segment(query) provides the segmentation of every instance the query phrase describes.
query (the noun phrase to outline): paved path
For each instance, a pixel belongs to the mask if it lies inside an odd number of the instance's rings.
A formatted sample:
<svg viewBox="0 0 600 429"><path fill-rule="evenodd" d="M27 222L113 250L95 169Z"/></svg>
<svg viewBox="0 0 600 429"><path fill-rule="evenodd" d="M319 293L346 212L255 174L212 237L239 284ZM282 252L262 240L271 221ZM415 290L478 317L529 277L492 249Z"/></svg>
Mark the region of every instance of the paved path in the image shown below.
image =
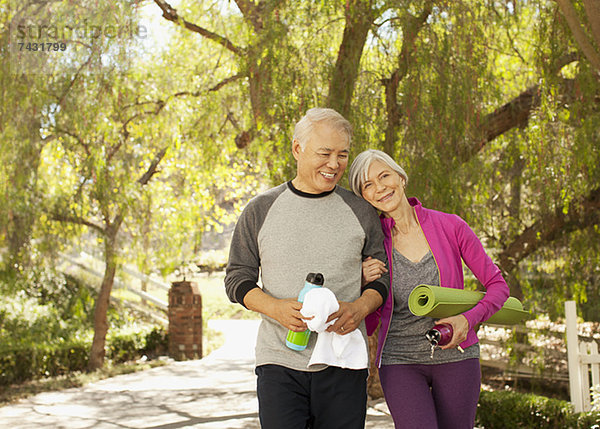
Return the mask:
<svg viewBox="0 0 600 429"><path fill-rule="evenodd" d="M258 321L230 320L209 321L210 327L225 334L225 345L203 359L173 363L148 370L119 376L93 383L83 387L39 394L12 405L0 407L0 427L15 429L44 428L99 428L144 429L211 428L217 429L234 428L254 429L260 427L257 413L258 405L255 392L254 349ZM369 404L366 428L390 429L394 427L384 402L380 400Z"/></svg>

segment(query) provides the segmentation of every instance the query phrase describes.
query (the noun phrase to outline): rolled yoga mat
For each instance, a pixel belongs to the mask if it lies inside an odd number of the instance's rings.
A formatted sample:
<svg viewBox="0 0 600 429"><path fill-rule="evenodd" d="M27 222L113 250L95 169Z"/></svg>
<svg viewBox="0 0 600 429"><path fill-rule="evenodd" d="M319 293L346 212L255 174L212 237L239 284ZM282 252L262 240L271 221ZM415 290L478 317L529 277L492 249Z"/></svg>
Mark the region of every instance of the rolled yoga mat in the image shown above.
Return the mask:
<svg viewBox="0 0 600 429"><path fill-rule="evenodd" d="M412 313L417 316L426 316L436 318L441 318L448 317L460 314L474 307L486 294L482 292L443 287L424 285L419 285L410 293L408 301L409 308ZM508 325L517 324L523 320L531 318L530 314L524 310L522 304L517 298L509 297L501 309L489 318L485 323Z"/></svg>

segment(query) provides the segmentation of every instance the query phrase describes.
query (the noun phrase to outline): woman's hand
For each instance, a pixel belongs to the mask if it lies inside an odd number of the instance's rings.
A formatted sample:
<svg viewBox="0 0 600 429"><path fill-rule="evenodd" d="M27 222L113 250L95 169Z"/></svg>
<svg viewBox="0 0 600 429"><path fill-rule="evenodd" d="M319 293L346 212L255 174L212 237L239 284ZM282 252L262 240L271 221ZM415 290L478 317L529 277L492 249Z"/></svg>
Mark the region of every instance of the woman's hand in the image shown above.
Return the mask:
<svg viewBox="0 0 600 429"><path fill-rule="evenodd" d="M388 271L386 268L385 263L377 259L375 259L370 256L364 260L362 264L362 286L364 286L375 280L379 279L382 275Z"/></svg>
<svg viewBox="0 0 600 429"><path fill-rule="evenodd" d="M437 321L436 320L436 324L447 324L452 326L453 330L453 336L450 342L443 346L439 346L443 349L457 348L462 342L466 340L469 328L468 321L464 315L461 314L459 315L441 319Z"/></svg>

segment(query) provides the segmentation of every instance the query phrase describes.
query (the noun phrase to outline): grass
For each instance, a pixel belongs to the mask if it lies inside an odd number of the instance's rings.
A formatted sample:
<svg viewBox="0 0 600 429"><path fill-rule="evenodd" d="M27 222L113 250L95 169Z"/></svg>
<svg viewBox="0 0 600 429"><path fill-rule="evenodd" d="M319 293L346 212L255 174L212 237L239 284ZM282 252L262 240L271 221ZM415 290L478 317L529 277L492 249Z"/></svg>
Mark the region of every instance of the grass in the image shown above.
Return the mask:
<svg viewBox="0 0 600 429"><path fill-rule="evenodd" d="M239 304L230 302L225 292L224 283L224 273L214 273L211 275L202 274L191 280L198 284L202 298L203 316L204 320L217 319L257 319L260 317L257 313L247 310Z"/></svg>

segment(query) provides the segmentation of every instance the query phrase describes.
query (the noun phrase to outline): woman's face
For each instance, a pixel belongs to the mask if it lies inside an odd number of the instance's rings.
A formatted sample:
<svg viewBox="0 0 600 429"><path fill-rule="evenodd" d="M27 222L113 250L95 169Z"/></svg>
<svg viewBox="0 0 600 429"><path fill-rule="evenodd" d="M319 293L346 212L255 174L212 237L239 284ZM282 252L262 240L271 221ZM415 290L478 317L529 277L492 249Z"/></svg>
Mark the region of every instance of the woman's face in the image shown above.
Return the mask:
<svg viewBox="0 0 600 429"><path fill-rule="evenodd" d="M368 170L367 179L362 185L361 191L363 198L377 209L385 213L389 213L397 209L400 205L405 197L404 191L405 181L399 174L382 161L376 160L371 163Z"/></svg>

